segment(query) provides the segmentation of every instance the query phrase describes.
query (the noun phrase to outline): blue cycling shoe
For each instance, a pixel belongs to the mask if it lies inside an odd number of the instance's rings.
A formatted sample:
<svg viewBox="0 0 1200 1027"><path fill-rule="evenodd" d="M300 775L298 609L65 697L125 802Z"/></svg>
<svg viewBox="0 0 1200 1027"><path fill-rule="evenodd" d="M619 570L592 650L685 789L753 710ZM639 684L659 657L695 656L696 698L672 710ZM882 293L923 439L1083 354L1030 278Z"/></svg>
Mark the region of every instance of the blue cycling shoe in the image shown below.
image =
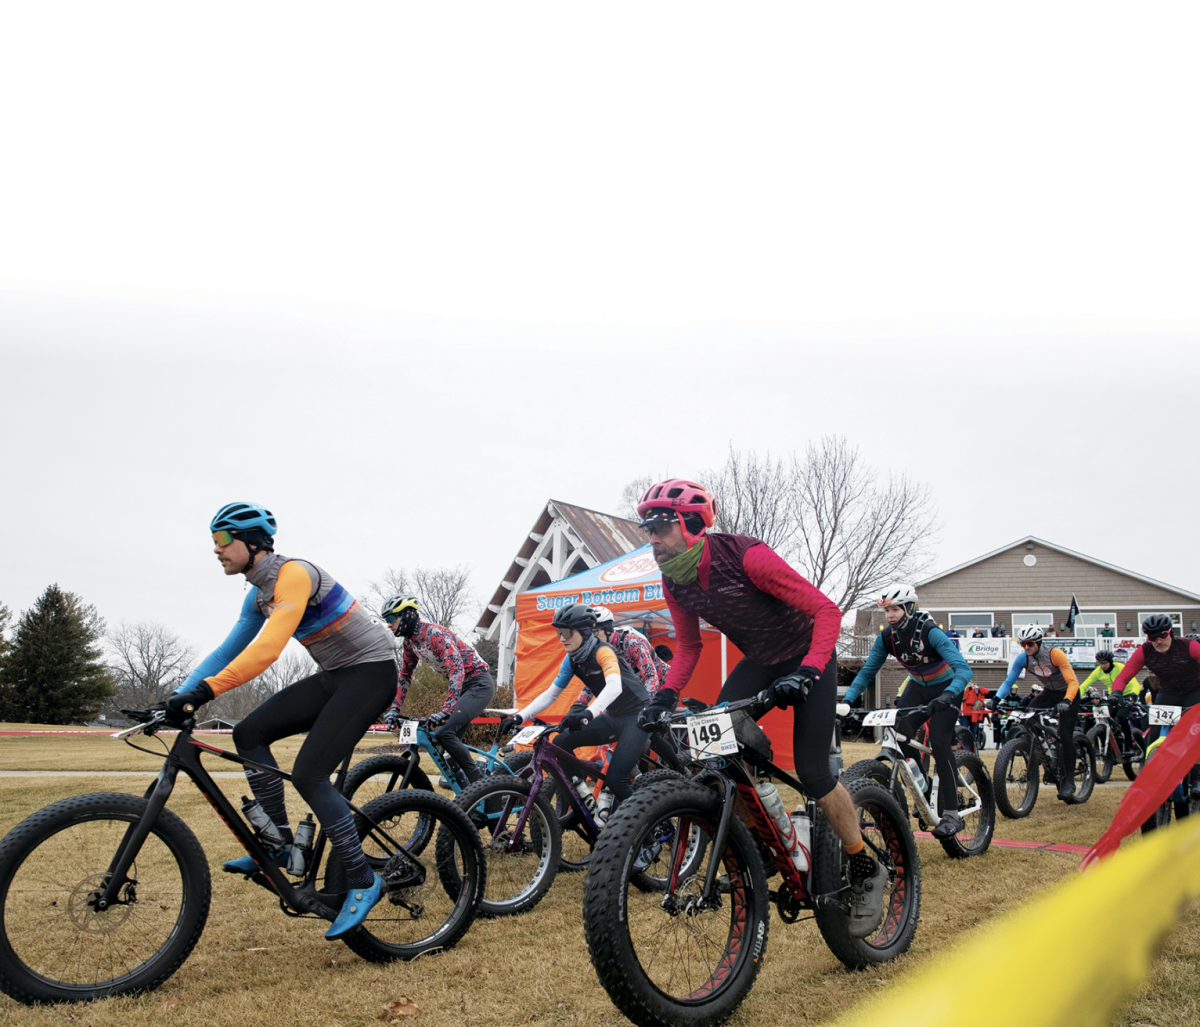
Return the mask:
<svg viewBox="0 0 1200 1027"><path fill-rule="evenodd" d="M381 877L376 873L372 886L364 888L360 887L350 890L337 917L325 935L326 939L336 939L361 925L374 905L378 903L383 893L383 883Z"/></svg>
<svg viewBox="0 0 1200 1027"><path fill-rule="evenodd" d="M222 869L226 872L250 875L259 870L259 866L250 854L243 857L225 862ZM269 854L278 867L286 869L290 857L291 845L289 844Z"/></svg>

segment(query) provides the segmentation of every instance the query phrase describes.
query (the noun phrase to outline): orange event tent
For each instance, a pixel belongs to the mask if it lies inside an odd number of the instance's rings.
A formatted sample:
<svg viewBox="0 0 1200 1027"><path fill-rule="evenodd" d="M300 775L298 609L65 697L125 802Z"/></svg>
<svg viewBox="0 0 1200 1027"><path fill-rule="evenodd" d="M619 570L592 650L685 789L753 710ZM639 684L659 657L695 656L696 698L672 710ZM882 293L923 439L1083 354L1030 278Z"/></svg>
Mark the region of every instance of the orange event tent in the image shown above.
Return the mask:
<svg viewBox="0 0 1200 1027"><path fill-rule="evenodd" d="M662 588L661 575L648 544L618 558L562 580L522 592L517 596L516 617L518 624L515 685L517 706L524 706L551 685L559 670L565 653L551 624L555 610L575 602L610 608L618 625L636 627L649 637L652 644L675 647L674 630ZM724 679L743 654L716 629L701 621L704 651L683 695L714 702ZM792 769L792 711L773 710L760 722L772 741L775 761L781 767ZM579 693L580 681L576 678L544 716L552 721L565 714Z"/></svg>

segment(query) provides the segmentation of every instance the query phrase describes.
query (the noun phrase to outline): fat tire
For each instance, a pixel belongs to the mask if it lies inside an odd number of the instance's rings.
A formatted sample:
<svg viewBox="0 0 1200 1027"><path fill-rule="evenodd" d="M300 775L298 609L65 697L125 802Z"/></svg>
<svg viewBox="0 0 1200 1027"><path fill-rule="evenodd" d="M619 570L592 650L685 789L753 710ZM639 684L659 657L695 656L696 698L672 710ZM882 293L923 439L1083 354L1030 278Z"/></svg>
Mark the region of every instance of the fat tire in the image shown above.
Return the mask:
<svg viewBox="0 0 1200 1027"><path fill-rule="evenodd" d="M869 779L860 777L844 782L863 820L865 815L884 830L886 849L884 854L889 866L889 894L885 904L885 916L879 932L872 938L856 938L849 933L849 915L830 904L817 909L815 916L819 930L833 954L849 969L859 970L892 960L909 950L920 918L921 881L919 855L907 816L888 789ZM818 808L813 826L813 865L812 885L816 895L843 894L848 881L842 844L823 813Z"/></svg>
<svg viewBox="0 0 1200 1027"><path fill-rule="evenodd" d="M443 891L455 904L443 924L429 935L414 942L390 942L372 931L386 931L386 920L373 916L377 911L386 910L391 901L386 893L364 924L340 937L350 949L369 962L384 964L399 960L408 961L422 955L451 949L468 930L478 914L486 884L486 864L478 833L464 812L448 799L431 791L405 789L386 793L369 802L354 819L361 839L366 839L370 832L367 817L381 825L392 819L415 811L419 817L437 822L436 881L425 881L429 887ZM332 854L326 868L326 890L340 893L346 890L344 871L336 854ZM377 843L366 841L364 848L374 869L379 870L381 862ZM451 872L445 863L455 854L458 861ZM383 926L372 927L380 919ZM422 844L422 853L429 848Z"/></svg>
<svg viewBox="0 0 1200 1027"><path fill-rule="evenodd" d="M1096 766L1095 777L1097 783L1106 783L1110 778L1116 764L1117 758L1113 752L1111 744L1103 749L1103 759L1100 758L1101 749L1106 730L1101 726L1096 726L1086 731L1086 736L1091 742L1096 755ZM1110 729L1109 738L1113 737Z"/></svg>
<svg viewBox="0 0 1200 1027"><path fill-rule="evenodd" d="M732 919L740 932L734 940L732 926L724 954L734 964L712 993L697 998L669 996L656 986L644 970L630 936L626 908L635 857L643 837L663 820L690 814L715 826L722 802L716 791L689 780L677 782L662 781L638 791L622 805L599 838L584 886L584 928L591 960L601 983L620 1012L640 1027L708 1027L722 1022L734 1012L751 990L765 954L770 919L766 879L755 838L736 816L730 820L727 846L721 862L728 872L740 865L741 887L721 894L722 903L738 903L740 916Z"/></svg>
<svg viewBox="0 0 1200 1027"><path fill-rule="evenodd" d="M581 826L579 816L564 795L562 785L553 774L543 774L543 793L548 789L561 827L563 840L559 864L559 873L585 872L595 840L587 837ZM503 762L513 774L531 778L532 772L529 768L533 755L533 750L524 750L510 754ZM571 855L578 855L576 839L587 847L587 853L579 859L571 859ZM567 838L572 839L572 852L568 854ZM596 768L597 778L601 770L597 764Z"/></svg>
<svg viewBox="0 0 1200 1027"><path fill-rule="evenodd" d="M643 774L636 778L632 786L634 794L663 781L675 783L687 779L684 774L667 768L660 768ZM642 870L631 877L631 883L641 891L650 892L654 891L665 892L667 879L656 877ZM703 860L709 837L701 831L695 851L685 862L681 869L680 874L685 877L692 875Z"/></svg>
<svg viewBox="0 0 1200 1027"><path fill-rule="evenodd" d="M1078 805L1086 803L1092 795L1096 781L1096 759L1095 748L1091 740L1082 734L1076 734L1073 739L1076 749L1076 768L1072 768L1073 772L1079 765L1081 751L1084 758L1084 772L1080 777L1072 804Z"/></svg>
<svg viewBox="0 0 1200 1027"><path fill-rule="evenodd" d="M37 859L37 849L59 833L92 821L137 822L149 807L145 798L121 793L92 793L61 800L35 813L12 829L0 844L0 990L19 1002L30 1004L78 1002L152 991L172 976L187 958L203 933L211 901L211 880L207 859L195 835L178 816L164 808L159 814L149 836L163 842L179 870L182 892L178 917L161 947L131 971L104 981L79 984L56 980L31 968L19 957L8 937L10 926L10 891L16 876L28 858ZM68 917L78 923L67 911L79 908L79 903L71 901L90 876L103 875L123 833L115 834L113 853L96 852L97 865L74 863L71 875L54 900L59 925ZM89 854L79 851L75 858L81 863ZM137 931L137 917L132 918L131 931ZM113 906L114 916L124 907Z"/></svg>
<svg viewBox="0 0 1200 1027"><path fill-rule="evenodd" d="M957 750L954 754L956 768L960 773L964 769L969 770L979 797L981 806L974 834L969 840L964 840L962 834L939 840L946 854L952 858L959 859L982 855L990 846L993 837L996 815L996 804L992 782L985 765L976 754Z"/></svg>
<svg viewBox="0 0 1200 1027"><path fill-rule="evenodd" d="M891 784L892 770L888 762L880 759L870 759L856 762L843 772L843 781L855 778L865 778L873 781L886 789ZM902 810L908 810L908 799L904 787L898 776L891 793Z"/></svg>
<svg viewBox="0 0 1200 1027"><path fill-rule="evenodd" d="M345 797L351 799L368 779L378 776L389 780L385 792L395 791L407 769L410 757L397 753L370 757L352 766L348 773L342 790ZM422 790L433 791L433 787L428 776L418 765L414 768L409 787Z"/></svg>
<svg viewBox="0 0 1200 1027"><path fill-rule="evenodd" d="M533 909L550 889L557 874L561 855L561 829L549 794L544 788L539 793L525 827L531 845L538 849L546 848L529 880L516 895L502 899L490 898L485 894L480 904L480 916L486 918L517 915ZM454 802L466 815L482 807L487 808L489 798L514 793L529 797L532 787L532 780L508 774L485 778L467 787ZM489 828L473 826L486 858L502 858L506 854L495 852L484 841L485 832L489 842L491 836ZM516 824L516 814L511 812L509 823Z"/></svg>
<svg viewBox="0 0 1200 1027"><path fill-rule="evenodd" d="M994 765L993 783L996 807L1007 819L1022 819L1031 813L1037 801L1041 778L1041 768L1036 745L1031 735L1024 733L1007 741L1001 746ZM1024 755L1026 770L1026 787L1024 796L1016 806L1011 802L1007 788L1006 779L1014 759Z"/></svg>

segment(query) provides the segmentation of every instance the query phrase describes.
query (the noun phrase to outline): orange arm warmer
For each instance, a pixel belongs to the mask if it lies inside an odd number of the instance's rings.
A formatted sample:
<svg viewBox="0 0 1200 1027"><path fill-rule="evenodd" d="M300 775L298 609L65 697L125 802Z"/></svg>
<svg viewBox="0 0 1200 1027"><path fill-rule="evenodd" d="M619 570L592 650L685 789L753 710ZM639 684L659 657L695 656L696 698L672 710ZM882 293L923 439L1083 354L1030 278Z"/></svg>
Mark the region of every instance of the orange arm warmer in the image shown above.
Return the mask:
<svg viewBox="0 0 1200 1027"><path fill-rule="evenodd" d="M1066 700L1073 701L1079 693L1079 684L1066 654L1061 649L1055 648L1051 650L1051 662L1059 669L1067 683Z"/></svg>
<svg viewBox="0 0 1200 1027"><path fill-rule="evenodd" d="M280 656L299 624L311 594L312 583L307 572L299 563L293 561L284 564L279 571L276 583L272 613L256 638L220 672L207 680L215 695L220 695L258 676Z"/></svg>

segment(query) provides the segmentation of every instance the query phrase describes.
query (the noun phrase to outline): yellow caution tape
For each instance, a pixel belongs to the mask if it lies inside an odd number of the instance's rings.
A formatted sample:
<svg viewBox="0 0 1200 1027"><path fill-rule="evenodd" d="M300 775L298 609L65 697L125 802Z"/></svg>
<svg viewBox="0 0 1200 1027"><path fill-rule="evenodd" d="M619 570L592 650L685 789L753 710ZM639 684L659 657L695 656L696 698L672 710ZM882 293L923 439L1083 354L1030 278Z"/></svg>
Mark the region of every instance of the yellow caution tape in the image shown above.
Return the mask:
<svg viewBox="0 0 1200 1027"><path fill-rule="evenodd" d="M1014 1027L1062 1027L1104 1027L1142 984L1165 936L1177 922L1183 903L1200 895L1200 817L1195 815L1132 842L1081 875L1073 875L1029 905L1003 916L992 928L978 931L970 942L941 953L872 1000L860 1004L832 1023L834 1027L943 1027ZM1021 961L1009 983L994 979L986 990L963 985L978 979L981 967L998 966L997 954L1036 950L1045 957ZM1112 960L1075 959L1085 936L1111 938L1114 946Z"/></svg>

